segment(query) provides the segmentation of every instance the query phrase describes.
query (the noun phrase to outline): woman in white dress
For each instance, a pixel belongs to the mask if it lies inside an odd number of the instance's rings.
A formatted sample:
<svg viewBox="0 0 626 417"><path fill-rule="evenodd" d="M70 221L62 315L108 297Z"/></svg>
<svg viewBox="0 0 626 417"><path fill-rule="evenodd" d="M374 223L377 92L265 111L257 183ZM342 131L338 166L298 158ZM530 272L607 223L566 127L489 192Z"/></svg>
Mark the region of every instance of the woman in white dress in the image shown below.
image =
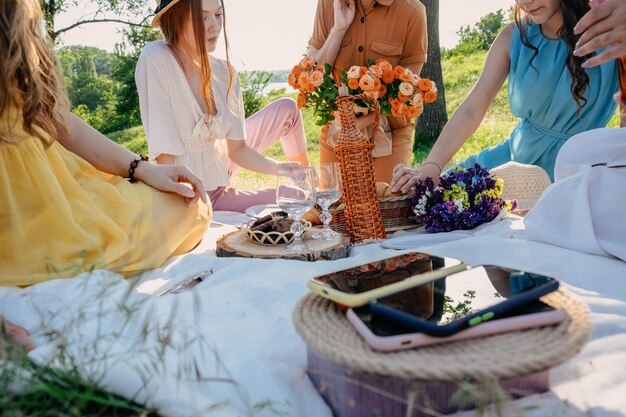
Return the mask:
<svg viewBox="0 0 626 417"><path fill-rule="evenodd" d="M222 0L159 0L152 25L161 29L166 40L152 42L144 46L138 62L135 76L140 100L140 108L151 157L161 164L179 163L186 166L202 179L215 210L245 211L250 206L275 202L275 193L273 189L249 191L238 190L228 187L230 179L239 166L260 173L275 175L280 170L296 169L300 163L307 165L306 142L300 113L292 99L283 99L271 104L253 116L245 123L242 95L238 76L228 59L222 60L210 55L215 49L224 23L224 9ZM280 137L287 156L294 162L280 163L259 154Z"/></svg>

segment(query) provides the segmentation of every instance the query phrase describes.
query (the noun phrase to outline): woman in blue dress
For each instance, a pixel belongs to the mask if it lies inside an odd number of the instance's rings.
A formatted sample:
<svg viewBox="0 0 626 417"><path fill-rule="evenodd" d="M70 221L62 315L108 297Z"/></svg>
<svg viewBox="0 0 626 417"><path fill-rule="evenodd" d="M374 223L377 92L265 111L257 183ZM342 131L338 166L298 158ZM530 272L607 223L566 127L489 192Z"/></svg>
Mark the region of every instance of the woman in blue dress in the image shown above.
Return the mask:
<svg viewBox="0 0 626 417"><path fill-rule="evenodd" d="M483 71L471 92L449 120L425 161L416 170L401 165L395 166L392 184L394 191L408 192L418 180L427 177L437 178L446 164L478 128L487 110L508 76L508 93L511 110L520 120L507 139L461 162L458 166L469 167L476 163L492 168L510 161L541 166L553 180L555 159L560 147L573 135L591 129L604 127L615 113L616 107L613 96L618 89L618 75L615 60L586 70L581 66L587 57L574 56L577 37L574 33L575 24L589 9L588 0L516 0L515 21L504 28L493 43L487 57Z"/></svg>

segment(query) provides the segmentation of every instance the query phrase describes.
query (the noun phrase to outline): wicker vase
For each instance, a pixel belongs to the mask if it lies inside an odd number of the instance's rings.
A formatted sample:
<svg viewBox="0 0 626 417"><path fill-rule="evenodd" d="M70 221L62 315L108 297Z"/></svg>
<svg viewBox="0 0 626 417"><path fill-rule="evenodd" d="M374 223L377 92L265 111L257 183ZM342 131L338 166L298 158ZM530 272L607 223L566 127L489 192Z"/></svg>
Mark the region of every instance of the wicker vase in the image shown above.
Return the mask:
<svg viewBox="0 0 626 417"><path fill-rule="evenodd" d="M358 243L368 239L382 239L386 238L379 202L376 192L372 153L373 143L356 126L356 119L353 108L354 100L362 99L372 102L376 116L374 132L378 129L379 116L379 107L377 101L372 99L365 95L352 96L344 95L336 98L337 107L342 128L334 150L335 155L340 166L343 186L343 198L345 206L346 228L347 233L353 242Z"/></svg>

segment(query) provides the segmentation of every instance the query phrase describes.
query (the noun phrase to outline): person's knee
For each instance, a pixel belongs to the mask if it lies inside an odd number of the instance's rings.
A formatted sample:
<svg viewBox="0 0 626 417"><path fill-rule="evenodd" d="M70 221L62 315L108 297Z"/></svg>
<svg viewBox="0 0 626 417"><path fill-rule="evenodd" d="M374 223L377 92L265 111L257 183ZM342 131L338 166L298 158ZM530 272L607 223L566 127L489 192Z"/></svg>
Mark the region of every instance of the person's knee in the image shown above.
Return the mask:
<svg viewBox="0 0 626 417"><path fill-rule="evenodd" d="M285 97L286 98L281 98L275 101L278 110L281 114L285 115L287 119L291 122L290 124L291 126L295 125L298 120L302 118L301 113L297 106L296 101L291 98Z"/></svg>

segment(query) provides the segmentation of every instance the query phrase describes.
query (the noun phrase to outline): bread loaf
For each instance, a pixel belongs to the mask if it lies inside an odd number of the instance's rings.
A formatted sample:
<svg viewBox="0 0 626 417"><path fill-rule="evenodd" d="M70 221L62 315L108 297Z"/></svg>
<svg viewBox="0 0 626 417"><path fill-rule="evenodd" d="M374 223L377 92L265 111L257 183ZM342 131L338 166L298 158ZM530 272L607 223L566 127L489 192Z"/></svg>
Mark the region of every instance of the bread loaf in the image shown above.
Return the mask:
<svg viewBox="0 0 626 417"><path fill-rule="evenodd" d="M402 192L392 192L392 186L384 182L377 182L376 185L377 196L380 198L393 197L397 197L402 196Z"/></svg>
<svg viewBox="0 0 626 417"><path fill-rule="evenodd" d="M311 209L302 215L302 219L309 222L313 225L320 225L323 223L320 219L319 214L316 208L311 208Z"/></svg>

